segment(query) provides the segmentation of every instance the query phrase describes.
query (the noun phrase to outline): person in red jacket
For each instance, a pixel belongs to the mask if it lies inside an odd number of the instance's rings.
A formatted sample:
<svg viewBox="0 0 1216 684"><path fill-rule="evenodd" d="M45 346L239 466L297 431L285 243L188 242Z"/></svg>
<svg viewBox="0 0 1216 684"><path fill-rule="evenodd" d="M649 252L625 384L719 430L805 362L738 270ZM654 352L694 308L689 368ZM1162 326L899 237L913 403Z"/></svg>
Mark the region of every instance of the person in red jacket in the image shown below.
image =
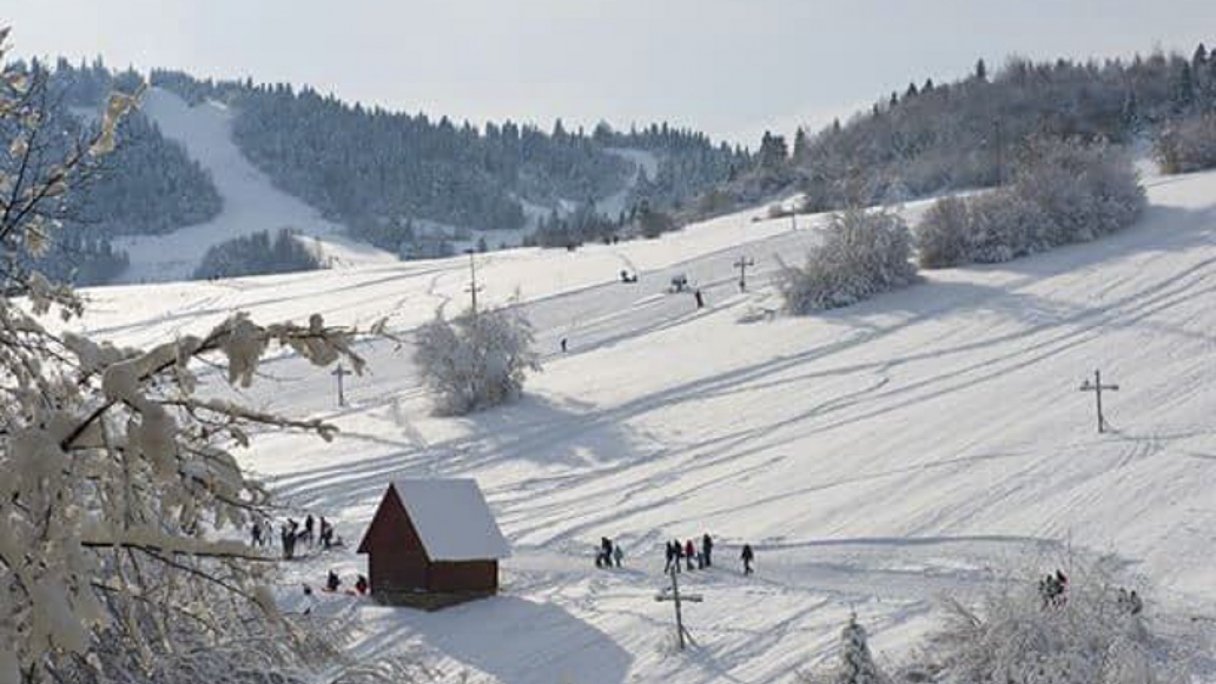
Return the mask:
<svg viewBox="0 0 1216 684"><path fill-rule="evenodd" d="M686 541L684 548L684 553L686 564L686 568L690 571L694 569L693 560L696 555L695 545L691 539Z"/></svg>

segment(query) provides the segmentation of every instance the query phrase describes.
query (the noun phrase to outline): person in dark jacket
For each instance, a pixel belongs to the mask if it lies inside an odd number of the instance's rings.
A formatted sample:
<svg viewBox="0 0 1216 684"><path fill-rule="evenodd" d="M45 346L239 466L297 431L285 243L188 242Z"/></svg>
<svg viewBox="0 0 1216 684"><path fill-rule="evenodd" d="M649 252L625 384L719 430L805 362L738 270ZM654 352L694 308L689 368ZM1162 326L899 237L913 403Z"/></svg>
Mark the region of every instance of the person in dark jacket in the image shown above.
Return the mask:
<svg viewBox="0 0 1216 684"><path fill-rule="evenodd" d="M751 565L754 559L754 553L750 544L744 544L740 557L744 566L744 574L749 575L753 573Z"/></svg>
<svg viewBox="0 0 1216 684"><path fill-rule="evenodd" d="M705 533L702 538L702 554L705 567L712 567L712 559L711 555L713 547L713 541L711 537L708 533Z"/></svg>
<svg viewBox="0 0 1216 684"><path fill-rule="evenodd" d="M671 542L673 550L673 564L674 568L677 573L681 571L681 562L683 554L683 549L681 544L678 539Z"/></svg>
<svg viewBox="0 0 1216 684"><path fill-rule="evenodd" d="M327 591L333 592L337 591L341 583L340 579L336 572L331 569L328 573L326 584Z"/></svg>
<svg viewBox="0 0 1216 684"><path fill-rule="evenodd" d="M304 538L309 545L313 546L314 535L315 521L312 515L309 513L305 520L304 527Z"/></svg>
<svg viewBox="0 0 1216 684"><path fill-rule="evenodd" d="M697 309L700 309L704 307L704 298L702 292L699 288L695 290L694 295Z"/></svg>
<svg viewBox="0 0 1216 684"><path fill-rule="evenodd" d="M665 560L664 575L670 572L674 557L674 553L672 543L669 541L665 543Z"/></svg>

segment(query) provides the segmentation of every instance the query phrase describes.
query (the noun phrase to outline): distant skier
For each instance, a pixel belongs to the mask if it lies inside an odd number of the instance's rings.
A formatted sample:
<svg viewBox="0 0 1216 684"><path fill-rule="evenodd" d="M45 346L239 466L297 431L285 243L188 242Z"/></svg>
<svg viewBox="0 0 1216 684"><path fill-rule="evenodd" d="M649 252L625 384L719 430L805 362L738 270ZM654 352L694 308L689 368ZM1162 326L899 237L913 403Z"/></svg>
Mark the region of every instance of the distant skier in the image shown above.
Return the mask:
<svg viewBox="0 0 1216 684"><path fill-rule="evenodd" d="M1120 587L1118 591L1117 605L1124 611L1131 615L1138 615L1143 609L1143 605L1142 601L1135 590L1131 590L1129 594L1127 589Z"/></svg>
<svg viewBox="0 0 1216 684"><path fill-rule="evenodd" d="M289 560L294 557L294 553L296 537L292 530L286 526L282 526L280 535L283 551L284 558Z"/></svg>
<svg viewBox="0 0 1216 684"><path fill-rule="evenodd" d="M363 575L359 574L355 584L355 591L360 595L365 595L367 592L369 587L367 578Z"/></svg>
<svg viewBox="0 0 1216 684"><path fill-rule="evenodd" d="M320 517L320 540L321 544L324 549L329 549L332 545L334 529L332 525L324 517Z"/></svg>
<svg viewBox="0 0 1216 684"><path fill-rule="evenodd" d="M748 544L745 543L742 549L740 557L743 563L745 576L754 573L751 565L754 559L754 553L752 547Z"/></svg>
<svg viewBox="0 0 1216 684"><path fill-rule="evenodd" d="M665 542L665 555L666 561L664 569L664 574L670 573L672 565L676 555L671 541Z"/></svg>
<svg viewBox="0 0 1216 684"><path fill-rule="evenodd" d="M712 567L712 557L711 555L713 547L713 541L711 537L708 533L705 533L702 538L702 554L705 567Z"/></svg>
<svg viewBox="0 0 1216 684"><path fill-rule="evenodd" d="M615 562L615 567L620 568L622 564L622 559L624 555L619 542L616 542L613 547L613 558Z"/></svg>
<svg viewBox="0 0 1216 684"><path fill-rule="evenodd" d="M304 527L304 538L310 546L313 545L314 535L315 521L312 514L308 514L305 520Z"/></svg>
<svg viewBox="0 0 1216 684"><path fill-rule="evenodd" d="M251 527L251 545L255 547L259 547L263 545L263 534L260 522L254 521Z"/></svg>
<svg viewBox="0 0 1216 684"><path fill-rule="evenodd" d="M562 337L560 340L560 349L562 353L567 352L568 342L566 337Z"/></svg>
<svg viewBox="0 0 1216 684"><path fill-rule="evenodd" d="M303 611L303 615L310 615L312 610L316 604L316 600L310 585L304 584L303 586L304 602L305 607Z"/></svg>
<svg viewBox="0 0 1216 684"><path fill-rule="evenodd" d="M692 571L694 567L693 563L696 552L693 541L690 539L685 542L684 551L685 561L687 570Z"/></svg>
<svg viewBox="0 0 1216 684"><path fill-rule="evenodd" d="M694 295L697 309L700 309L704 307L704 298L702 292L699 288L694 291Z"/></svg>
<svg viewBox="0 0 1216 684"><path fill-rule="evenodd" d="M341 583L340 579L336 572L331 569L327 576L326 587L328 591L333 592L337 591Z"/></svg>

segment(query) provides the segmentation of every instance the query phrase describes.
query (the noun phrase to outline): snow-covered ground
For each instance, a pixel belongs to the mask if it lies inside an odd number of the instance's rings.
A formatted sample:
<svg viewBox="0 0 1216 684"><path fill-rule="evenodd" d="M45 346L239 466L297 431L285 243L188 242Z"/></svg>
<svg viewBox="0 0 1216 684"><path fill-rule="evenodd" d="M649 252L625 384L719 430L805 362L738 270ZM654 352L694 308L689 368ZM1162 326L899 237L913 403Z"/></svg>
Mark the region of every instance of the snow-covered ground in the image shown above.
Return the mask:
<svg viewBox="0 0 1216 684"><path fill-rule="evenodd" d="M189 278L210 246L256 232L290 227L315 238L323 260L338 269L352 265L395 261L395 257L365 244L344 237L342 227L322 218L318 212L303 202L275 188L268 177L248 161L231 138L231 112L221 104L212 101L192 108L177 95L159 88L150 88L142 103L143 111L158 125L165 136L183 144L188 154L210 173L223 202L221 213L212 221L187 227L159 236L126 236L115 239L114 246L129 253L131 266L119 279L124 282L164 282Z"/></svg>
<svg viewBox="0 0 1216 684"><path fill-rule="evenodd" d="M406 349L384 341L364 344L371 371L347 382L348 407L337 409L332 377L291 358L270 363L261 384L239 395L258 406L333 420L343 431L332 444L291 435L268 435L241 458L291 505L330 518L349 546L285 566L281 582L286 607L294 608L298 582L320 583L330 567L350 580L366 566L352 551L390 478L434 475L476 477L515 551L502 569L503 595L431 614L377 606L345 596L321 599L363 657L408 653L458 682L462 672L498 682L785 682L830 653L851 610L870 630L879 656L901 656L932 623L938 593L966 598L1003 577L1026 580L1068 561L1065 552L1114 554L1155 586L1148 609L1216 627L1216 362L1216 172L1149 181L1150 207L1141 223L1113 237L1002 265L930 272L921 284L842 310L804 318L754 316L775 302L770 280L779 259L797 261L823 217L755 221L764 208L719 218L655 240L559 251L513 250L476 257L483 301L504 301L517 293L535 325L546 366L515 405L461 419L433 418ZM321 311L330 322L368 324L384 315L405 336L439 306L462 306L470 262L464 257L261 278L93 289L86 327L114 340L139 343L205 327L239 308L267 321ZM683 575L683 587L706 598L684 610L696 647L681 655L672 649L671 605L656 602L665 539L698 537L705 531L718 538L716 568ZM1097 368L1121 389L1104 397L1109 432L1095 433L1092 397L1077 388ZM604 534L624 545L624 569L594 569L593 548ZM689 295L664 292L673 274L684 273L705 292L708 308L697 311ZM733 261L744 254L755 259L747 293L739 293ZM736 557L744 541L756 548L757 575L742 577ZM617 282L621 268L642 274L637 285Z"/></svg>

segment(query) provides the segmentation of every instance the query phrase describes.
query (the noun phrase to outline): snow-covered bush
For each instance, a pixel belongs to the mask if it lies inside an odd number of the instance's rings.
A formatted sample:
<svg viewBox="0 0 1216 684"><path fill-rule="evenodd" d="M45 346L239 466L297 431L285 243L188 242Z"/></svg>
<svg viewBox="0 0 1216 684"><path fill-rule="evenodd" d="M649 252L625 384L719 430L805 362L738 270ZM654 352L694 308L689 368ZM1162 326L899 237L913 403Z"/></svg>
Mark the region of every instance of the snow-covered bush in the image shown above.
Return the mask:
<svg viewBox="0 0 1216 684"><path fill-rule="evenodd" d="M963 199L948 197L934 203L926 212L916 230L917 256L919 265L924 268L943 268L958 265L969 260L968 235L971 229L968 205Z"/></svg>
<svg viewBox="0 0 1216 684"><path fill-rule="evenodd" d="M841 633L839 660L836 665L822 672L804 674L800 677L804 684L886 684L891 680L879 670L868 647L868 636L865 629L857 622L856 615L852 615L848 623Z"/></svg>
<svg viewBox="0 0 1216 684"><path fill-rule="evenodd" d="M1179 648L1152 634L1138 599L1133 609L1125 592L1097 567L1075 567L1063 594L1056 600L1047 600L1032 581L1012 583L987 595L981 605L973 609L953 600L946 600L947 618L940 630L931 636L925 648L926 670L939 673L934 681L950 684L1156 684L1186 682L1186 658Z"/></svg>
<svg viewBox="0 0 1216 684"><path fill-rule="evenodd" d="M802 267L784 266L779 276L778 285L788 311L798 314L850 305L882 292L911 284L916 277L915 268L911 261L911 236L904 221L897 215L886 210L868 211L860 209L851 209L834 215L822 234L823 242L808 253L806 262Z"/></svg>
<svg viewBox="0 0 1216 684"><path fill-rule="evenodd" d="M249 386L266 351L273 344L293 349L319 366L345 359L358 370L363 362L351 351L352 331L328 326L315 314L306 325L259 325L239 313L201 335L180 336L147 349L121 348L77 334L52 332L40 319L54 308L68 322L84 308L72 290L11 259L0 273L0 488L0 684L164 681L157 668L179 656L210 665L209 682L273 681L283 663L273 652L254 653L255 637L277 640L277 653L293 652L299 631L283 629L272 597L259 578L271 560L242 543L249 519L266 514L267 492L244 476L229 448L248 444L252 428L297 429L330 438L335 428L316 420L295 421L196 394L198 361L227 366L229 382ZM118 121L136 104L133 95L112 94L94 133L74 140L60 156L42 142L61 133L42 115L45 90L8 67L0 74L0 183L6 199L0 218L0 247L10 256L23 250L38 253L63 230L53 219L65 196L115 146ZM0 29L0 64L7 31Z"/></svg>
<svg viewBox="0 0 1216 684"><path fill-rule="evenodd" d="M994 263L1048 250L1063 244L1088 241L1131 225L1145 206L1145 193L1128 156L1104 143L1090 144L1077 140L1038 139L1031 143L1019 163L1011 184L970 199L944 198L933 205L916 228L920 264L928 268L951 266L971 262Z"/></svg>
<svg viewBox="0 0 1216 684"><path fill-rule="evenodd" d="M1162 172L1167 174L1186 173L1216 167L1216 114L1211 112L1172 122L1163 129L1155 142L1154 154Z"/></svg>
<svg viewBox="0 0 1216 684"><path fill-rule="evenodd" d="M462 415L506 402L520 395L527 372L540 370L538 357L532 349L533 336L530 323L516 307L503 307L474 312L468 311L451 320L444 318L440 310L433 320L418 329L415 358L424 380L436 396L437 412L448 415Z"/></svg>

